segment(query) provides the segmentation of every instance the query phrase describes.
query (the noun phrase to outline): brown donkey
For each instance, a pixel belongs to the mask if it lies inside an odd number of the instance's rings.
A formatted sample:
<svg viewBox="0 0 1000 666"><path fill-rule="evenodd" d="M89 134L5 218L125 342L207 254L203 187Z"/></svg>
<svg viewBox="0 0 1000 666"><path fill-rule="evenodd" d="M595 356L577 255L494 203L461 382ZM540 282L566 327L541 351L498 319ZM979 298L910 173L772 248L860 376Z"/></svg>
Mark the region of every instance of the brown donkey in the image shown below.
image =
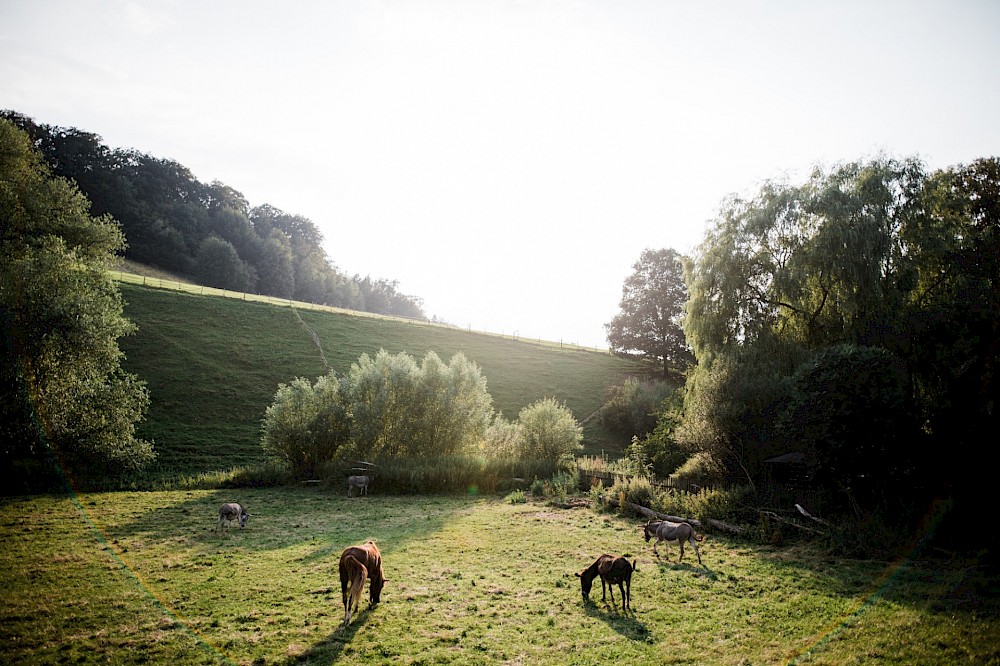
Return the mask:
<svg viewBox="0 0 1000 666"><path fill-rule="evenodd" d="M613 607L617 608L613 593L613 585L617 584L620 588L622 599L622 610L630 609L630 590L632 573L637 571L637 561L630 562L624 557L618 557L608 554L602 554L587 568L575 574L581 581L581 589L584 600L588 600L594 578L600 576L602 584L602 601L606 601L605 585L610 592Z"/></svg>
<svg viewBox="0 0 1000 666"><path fill-rule="evenodd" d="M340 566L341 579L343 580L346 571L347 581L347 586L343 594L343 600L345 613L344 626L349 625L353 613L359 609L365 583L368 577L368 569L354 557L349 554L341 559Z"/></svg>
<svg viewBox="0 0 1000 666"><path fill-rule="evenodd" d="M381 554L373 541L369 540L360 546L350 546L342 552L339 564L339 571L345 615L348 615L348 590L352 595L357 594L357 602L360 602L361 586L356 589L352 586L352 566L349 561L353 559L364 569L370 581L369 589L370 595L370 606L373 607L379 603L381 592L387 580L384 576ZM361 585L365 583L362 578ZM356 568L353 571L356 576Z"/></svg>

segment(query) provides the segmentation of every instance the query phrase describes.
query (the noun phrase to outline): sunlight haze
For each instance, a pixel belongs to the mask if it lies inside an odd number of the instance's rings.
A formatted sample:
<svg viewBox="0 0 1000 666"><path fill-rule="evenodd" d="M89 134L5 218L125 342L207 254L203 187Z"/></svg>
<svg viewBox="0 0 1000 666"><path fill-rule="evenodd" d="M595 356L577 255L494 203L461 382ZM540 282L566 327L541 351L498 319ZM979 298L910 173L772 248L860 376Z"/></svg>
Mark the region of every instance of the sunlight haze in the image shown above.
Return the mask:
<svg viewBox="0 0 1000 666"><path fill-rule="evenodd" d="M422 298L426 313L462 327L606 348L604 325L617 313L622 284L645 247L692 253L726 195L751 191L768 178L803 179L812 167L877 155L918 156L933 169L1000 154L1000 4L992 2L651 2L601 1L257 2L6 0L0 6L0 105L45 124L72 127L101 135L104 143L178 161L203 182L220 181L242 193L252 205L267 204L311 219L323 231L328 256L344 273L398 280L400 292Z"/></svg>

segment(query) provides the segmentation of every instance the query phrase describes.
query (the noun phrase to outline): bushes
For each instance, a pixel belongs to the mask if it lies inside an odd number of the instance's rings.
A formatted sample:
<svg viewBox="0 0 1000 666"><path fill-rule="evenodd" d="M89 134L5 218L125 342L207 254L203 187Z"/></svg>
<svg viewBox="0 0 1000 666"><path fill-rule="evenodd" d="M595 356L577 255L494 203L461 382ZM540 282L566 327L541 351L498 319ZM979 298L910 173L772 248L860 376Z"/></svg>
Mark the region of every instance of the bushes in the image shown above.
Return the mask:
<svg viewBox="0 0 1000 666"><path fill-rule="evenodd" d="M357 456L369 460L463 454L482 438L493 413L492 402L478 367L459 353L446 365L432 352L428 352L420 366L406 353L391 355L382 350L373 359L364 354L343 378L332 372L312 383L302 377L279 387L272 405L267 408L262 427L262 445L268 453L288 464L299 475L314 476L324 463L339 455Z"/></svg>
<svg viewBox="0 0 1000 666"><path fill-rule="evenodd" d="M569 409L552 398L544 398L522 409L519 414L518 421L523 430L523 440L521 446L521 456L530 459L543 459L556 461L566 455L573 455L581 448L582 430Z"/></svg>
<svg viewBox="0 0 1000 666"><path fill-rule="evenodd" d="M351 430L350 412L340 388L340 382L332 371L312 385L307 379L297 378L289 385L281 384L276 394L274 402L266 411L262 427L262 446L268 453L287 464L298 474L309 477L314 476L323 463L332 459L339 449L349 442Z"/></svg>

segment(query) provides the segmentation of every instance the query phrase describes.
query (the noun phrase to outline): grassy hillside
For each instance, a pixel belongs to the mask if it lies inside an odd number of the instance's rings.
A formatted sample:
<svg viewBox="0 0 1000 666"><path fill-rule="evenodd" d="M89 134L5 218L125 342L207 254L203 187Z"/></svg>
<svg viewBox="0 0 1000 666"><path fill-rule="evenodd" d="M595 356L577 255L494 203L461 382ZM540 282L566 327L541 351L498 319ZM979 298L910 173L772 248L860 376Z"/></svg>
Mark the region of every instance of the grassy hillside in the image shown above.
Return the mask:
<svg viewBox="0 0 1000 666"><path fill-rule="evenodd" d="M85 494L76 498L49 496L0 500L0 638L5 663L298 664L719 664L905 665L996 664L1000 658L1000 626L995 579L966 562L842 560L799 549L756 548L710 533L700 546L703 567L689 550L680 565L673 545L670 560L657 560L631 521L616 514L469 497L369 497L352 499L318 489L280 488L241 491L192 491ZM388 581L379 606L369 611L366 590L361 613L344 629L337 566L341 549L369 538L378 540ZM604 551L638 558L629 613L601 602L600 581L584 603L575 573ZM221 536L211 530L220 501L243 501L253 515L248 526Z"/></svg>
<svg viewBox="0 0 1000 666"><path fill-rule="evenodd" d="M431 350L446 361L460 351L482 368L496 407L509 418L515 418L521 408L547 395L564 402L582 422L602 405L609 387L640 367L605 353L516 340L444 327L341 313L295 310L287 306L157 289L122 283L127 316L139 326L138 333L121 340L126 369L147 381L153 402L139 434L154 440L160 456L156 476L188 475L263 461L258 430L265 409L271 402L278 385L301 375L313 379L325 373L324 359L338 373L345 372L362 353L373 355L382 348L391 353L405 352L418 359ZM623 444L607 437L592 418L585 426L586 451L616 450Z"/></svg>

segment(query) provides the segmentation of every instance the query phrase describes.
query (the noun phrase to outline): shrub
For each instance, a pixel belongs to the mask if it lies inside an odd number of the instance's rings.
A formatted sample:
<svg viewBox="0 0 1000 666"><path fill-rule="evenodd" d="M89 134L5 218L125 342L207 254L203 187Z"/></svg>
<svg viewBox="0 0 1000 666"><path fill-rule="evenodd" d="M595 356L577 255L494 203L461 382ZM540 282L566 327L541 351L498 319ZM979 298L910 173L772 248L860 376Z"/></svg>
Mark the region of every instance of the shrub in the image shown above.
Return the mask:
<svg viewBox="0 0 1000 666"><path fill-rule="evenodd" d="M365 353L349 370L345 390L353 420L352 437L358 454L370 460L400 457L454 455L466 452L482 441L493 414L492 399L486 390L486 381L476 365L459 352L445 366L434 352L427 352L420 366L406 353L391 355L381 349L373 360Z"/></svg>
<svg viewBox="0 0 1000 666"><path fill-rule="evenodd" d="M479 369L459 353L446 365L432 352L428 352L420 366L407 354L391 355L382 350L373 359L364 354L344 377L338 378L334 372L318 379L315 385L302 378L280 385L272 405L266 409L262 430L262 445L267 452L285 462L297 473L314 476L323 464L333 460L338 454L362 457L367 460L412 459L417 457L462 455L482 439L493 413L492 402Z"/></svg>
<svg viewBox="0 0 1000 666"><path fill-rule="evenodd" d="M280 384L272 404L267 408L262 426L262 446L268 453L289 465L295 473L308 476L315 476L321 464L332 459L336 452L350 440L351 424L348 408L344 401L340 381L332 371L327 375L318 379L314 386L306 378L297 378L289 384Z"/></svg>
<svg viewBox="0 0 1000 666"><path fill-rule="evenodd" d="M495 458L516 459L522 455L524 448L524 437L523 428L520 423L509 421L499 412L494 415L493 420L487 428L480 447L483 454Z"/></svg>
<svg viewBox="0 0 1000 666"><path fill-rule="evenodd" d="M624 498L625 501L647 507L651 507L655 505L656 492L648 477L634 476L632 477L621 477L617 478L615 483L610 490L611 494L620 499Z"/></svg>
<svg viewBox="0 0 1000 666"><path fill-rule="evenodd" d="M572 455L582 448L582 430L570 410L552 398L544 398L520 410L518 421L523 430L523 443L520 457L552 460L557 461L567 454Z"/></svg>
<svg viewBox="0 0 1000 666"><path fill-rule="evenodd" d="M519 489L508 494L504 500L511 504L525 503L527 501L525 493Z"/></svg>
<svg viewBox="0 0 1000 666"><path fill-rule="evenodd" d="M725 468L712 454L706 451L701 451L693 455L682 465L678 468L673 476L680 480L701 485L705 485L722 480L725 475Z"/></svg>
<svg viewBox="0 0 1000 666"><path fill-rule="evenodd" d="M545 481L540 479L536 477L531 485L530 490L532 497L541 497L545 495L546 489L546 485Z"/></svg>

